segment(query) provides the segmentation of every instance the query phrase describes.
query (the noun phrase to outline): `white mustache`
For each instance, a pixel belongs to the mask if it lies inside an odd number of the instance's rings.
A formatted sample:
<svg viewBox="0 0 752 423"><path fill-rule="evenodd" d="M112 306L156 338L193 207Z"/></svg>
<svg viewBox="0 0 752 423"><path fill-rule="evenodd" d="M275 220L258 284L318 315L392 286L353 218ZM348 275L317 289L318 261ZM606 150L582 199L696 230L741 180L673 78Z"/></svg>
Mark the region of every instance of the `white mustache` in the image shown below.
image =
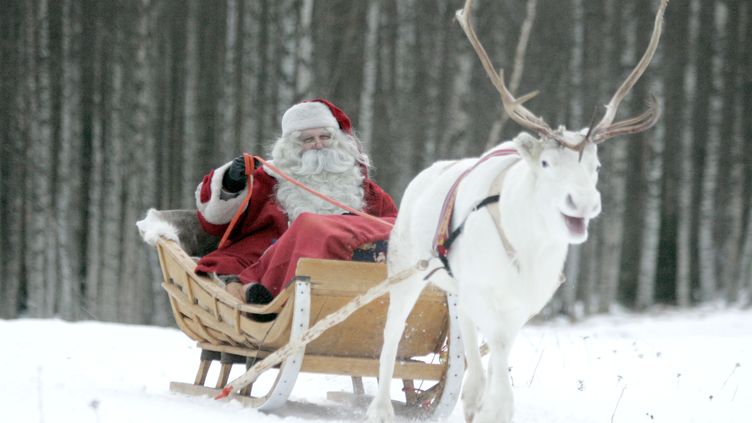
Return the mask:
<svg viewBox="0 0 752 423"><path fill-rule="evenodd" d="M323 172L334 173L342 173L351 169L355 164L355 158L345 152L332 148L326 148L317 150L307 150L301 156L299 165L290 168L295 174L302 175L316 175Z"/></svg>

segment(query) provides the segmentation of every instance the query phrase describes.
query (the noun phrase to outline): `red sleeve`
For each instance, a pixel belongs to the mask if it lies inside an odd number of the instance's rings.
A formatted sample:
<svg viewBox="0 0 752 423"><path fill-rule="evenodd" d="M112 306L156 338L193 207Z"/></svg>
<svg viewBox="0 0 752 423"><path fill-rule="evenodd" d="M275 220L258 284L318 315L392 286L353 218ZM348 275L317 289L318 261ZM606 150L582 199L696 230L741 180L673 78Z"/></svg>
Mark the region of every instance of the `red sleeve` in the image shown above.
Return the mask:
<svg viewBox="0 0 752 423"><path fill-rule="evenodd" d="M201 226L205 232L211 235L221 237L228 226L228 224L219 225L208 222L200 211L197 210L197 216ZM211 191L211 181L214 175L215 170L213 169L208 174L203 177L202 182L201 189L199 193L199 201L202 203L206 203L210 201L212 192Z"/></svg>
<svg viewBox="0 0 752 423"><path fill-rule="evenodd" d="M199 200L203 203L210 201L211 195L211 181L215 170L211 170L210 174L205 175L202 181L202 187L200 193Z"/></svg>
<svg viewBox="0 0 752 423"><path fill-rule="evenodd" d="M369 214L380 217L396 217L398 210L391 196L387 193L373 181L369 179L365 180L364 193L366 204L366 212Z"/></svg>
<svg viewBox="0 0 752 423"><path fill-rule="evenodd" d="M229 223L220 225L213 224L207 221L204 217L202 213L197 210L196 214L201 225L204 231L211 235L220 237L224 235L224 233L229 225Z"/></svg>

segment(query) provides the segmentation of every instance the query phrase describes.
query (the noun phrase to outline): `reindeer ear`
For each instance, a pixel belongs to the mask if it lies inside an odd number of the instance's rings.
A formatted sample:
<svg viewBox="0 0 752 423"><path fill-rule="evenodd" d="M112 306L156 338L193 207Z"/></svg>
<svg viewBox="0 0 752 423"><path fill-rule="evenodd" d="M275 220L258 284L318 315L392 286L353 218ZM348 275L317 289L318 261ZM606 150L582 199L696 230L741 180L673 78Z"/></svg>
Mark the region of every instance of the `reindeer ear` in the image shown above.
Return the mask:
<svg viewBox="0 0 752 423"><path fill-rule="evenodd" d="M529 162L536 163L543 149L543 144L540 140L525 132L521 132L513 141L515 144L520 155Z"/></svg>

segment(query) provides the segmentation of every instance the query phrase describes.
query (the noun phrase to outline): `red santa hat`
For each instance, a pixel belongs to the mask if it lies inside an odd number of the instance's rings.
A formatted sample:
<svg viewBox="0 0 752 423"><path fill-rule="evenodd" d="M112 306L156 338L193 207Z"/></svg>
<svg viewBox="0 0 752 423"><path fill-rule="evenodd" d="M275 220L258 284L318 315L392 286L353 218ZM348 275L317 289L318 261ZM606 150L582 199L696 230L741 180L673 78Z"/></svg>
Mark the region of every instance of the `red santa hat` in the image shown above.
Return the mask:
<svg viewBox="0 0 752 423"><path fill-rule="evenodd" d="M352 134L352 126L349 117L340 109L330 102L324 99L319 98L311 100L306 100L291 107L284 113L281 124L282 130L282 136L286 136L295 131L301 131L306 129L328 127L337 127L347 134Z"/></svg>

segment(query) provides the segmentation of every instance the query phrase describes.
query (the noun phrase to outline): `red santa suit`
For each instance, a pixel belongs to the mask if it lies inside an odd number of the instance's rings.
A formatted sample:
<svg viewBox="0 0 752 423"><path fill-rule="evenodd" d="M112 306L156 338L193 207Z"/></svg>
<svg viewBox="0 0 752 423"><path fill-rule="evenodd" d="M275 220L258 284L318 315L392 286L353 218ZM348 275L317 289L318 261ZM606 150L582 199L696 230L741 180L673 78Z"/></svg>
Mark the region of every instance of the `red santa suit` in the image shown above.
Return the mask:
<svg viewBox="0 0 752 423"><path fill-rule="evenodd" d="M352 256L353 250L364 244L388 239L391 227L356 215L320 215L302 212L290 225L287 215L275 199L275 189L278 180L263 168L259 168L254 172L251 201L231 233L225 246L201 258L196 268L198 272L212 272L238 275L243 283L257 282L263 284L275 297L294 277L296 263L300 257L349 260ZM212 235L221 236L246 195L247 186L236 198L222 199L222 176L231 163L227 163L204 177L196 192L199 219L204 230ZM397 209L391 197L367 176L364 169L364 212L393 223L397 213Z"/></svg>

